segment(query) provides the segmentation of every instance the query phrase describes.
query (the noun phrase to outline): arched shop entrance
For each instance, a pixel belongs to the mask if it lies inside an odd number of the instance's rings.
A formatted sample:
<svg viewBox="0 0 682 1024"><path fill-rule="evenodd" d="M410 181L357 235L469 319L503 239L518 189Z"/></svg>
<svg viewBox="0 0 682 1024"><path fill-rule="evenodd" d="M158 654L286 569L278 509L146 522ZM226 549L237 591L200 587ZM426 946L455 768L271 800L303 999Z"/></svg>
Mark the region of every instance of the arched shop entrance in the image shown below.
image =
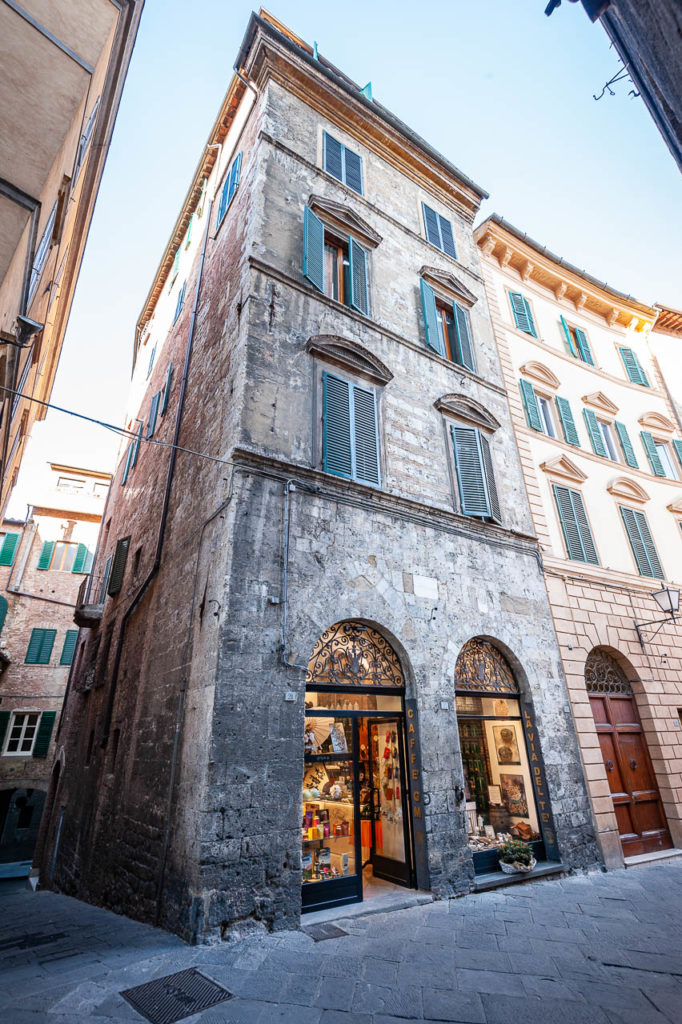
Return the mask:
<svg viewBox="0 0 682 1024"><path fill-rule="evenodd" d="M362 901L368 889L380 888L388 882L414 888L415 872L406 761L405 686L401 665L393 648L375 629L358 622L341 622L331 627L317 640L307 670L302 809L302 911ZM410 747L411 768L417 768L418 744ZM410 729L415 730L414 709L409 707Z"/></svg>
<svg viewBox="0 0 682 1024"><path fill-rule="evenodd" d="M600 744L624 856L632 856L667 849L673 845L631 684L613 657L603 650L595 648L587 658L585 672L586 686Z"/></svg>
<svg viewBox="0 0 682 1024"><path fill-rule="evenodd" d="M463 646L457 661L455 672L456 706L464 776L468 841L473 857L476 875L498 871L498 847L508 836L530 842L537 862L559 859L546 784L543 762L532 708L524 702L510 665L499 650L487 639L473 639Z"/></svg>

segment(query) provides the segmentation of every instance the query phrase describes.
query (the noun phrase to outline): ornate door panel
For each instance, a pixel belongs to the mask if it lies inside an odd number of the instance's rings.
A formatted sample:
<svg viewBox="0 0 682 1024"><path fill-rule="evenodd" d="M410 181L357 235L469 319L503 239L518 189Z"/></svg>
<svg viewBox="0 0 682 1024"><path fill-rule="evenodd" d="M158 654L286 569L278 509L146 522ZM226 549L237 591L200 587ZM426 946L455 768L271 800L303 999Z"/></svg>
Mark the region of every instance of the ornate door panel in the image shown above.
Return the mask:
<svg viewBox="0 0 682 1024"><path fill-rule="evenodd" d="M615 662L605 652L595 651L589 656L586 668L586 681L617 821L624 855L629 856L670 848L672 844L662 804L635 701L629 683Z"/></svg>

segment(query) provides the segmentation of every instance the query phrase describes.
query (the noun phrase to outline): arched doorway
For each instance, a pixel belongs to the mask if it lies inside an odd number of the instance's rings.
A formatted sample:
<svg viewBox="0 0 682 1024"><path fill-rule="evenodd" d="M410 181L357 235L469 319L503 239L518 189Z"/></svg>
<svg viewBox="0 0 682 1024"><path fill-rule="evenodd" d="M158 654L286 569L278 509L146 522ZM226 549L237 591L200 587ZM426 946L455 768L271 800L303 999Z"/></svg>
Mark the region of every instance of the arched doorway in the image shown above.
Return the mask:
<svg viewBox="0 0 682 1024"><path fill-rule="evenodd" d="M40 826L46 795L44 791L32 788L19 788L0 791L0 877L22 877L29 874Z"/></svg>
<svg viewBox="0 0 682 1024"><path fill-rule="evenodd" d="M524 702L510 664L498 648L486 638L475 638L465 644L458 657L455 672L456 707L463 767L468 840L477 875L499 870L497 848L508 836L530 842L537 861L558 858L540 746L531 709Z"/></svg>
<svg viewBox="0 0 682 1024"><path fill-rule="evenodd" d="M600 744L624 857L634 856L672 847L672 842L631 684L615 659L605 650L596 647L588 657L585 669L586 686Z"/></svg>
<svg viewBox="0 0 682 1024"><path fill-rule="evenodd" d="M400 662L392 646L374 628L359 622L340 622L329 628L317 641L307 669L302 808L303 911L361 901L366 890L390 883L414 887L414 870L405 761L405 682Z"/></svg>

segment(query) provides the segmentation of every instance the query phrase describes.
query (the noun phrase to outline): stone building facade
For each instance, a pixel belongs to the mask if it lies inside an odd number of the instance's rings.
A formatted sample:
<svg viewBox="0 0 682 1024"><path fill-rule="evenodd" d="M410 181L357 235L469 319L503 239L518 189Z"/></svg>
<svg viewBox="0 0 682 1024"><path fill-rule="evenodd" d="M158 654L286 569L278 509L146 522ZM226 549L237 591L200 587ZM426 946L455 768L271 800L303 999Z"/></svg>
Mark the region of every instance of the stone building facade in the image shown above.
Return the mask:
<svg viewBox="0 0 682 1024"><path fill-rule="evenodd" d="M6 55L0 75L0 347L0 388L1 425L0 430L0 516L4 516L34 422L43 419L53 386L92 216L142 11L144 0L61 0L58 5L26 0L0 4L0 34Z"/></svg>
<svg viewBox="0 0 682 1024"><path fill-rule="evenodd" d="M4 520L0 550L0 657L3 669L0 678L0 875L28 875L55 753L54 730L61 707L79 635L73 619L79 589L90 570L111 475L54 463L45 469L44 482L24 521Z"/></svg>
<svg viewBox="0 0 682 1024"><path fill-rule="evenodd" d="M618 292L567 263L495 215L478 227L475 234L482 254L489 305L534 523L540 544L546 582L603 857L607 866L616 867L642 856L659 856L682 843L682 684L682 628L677 620L636 629L637 624L665 618L651 595L667 584L678 589L682 580L682 429L653 348L652 330L661 311ZM672 310L665 323L675 326Z"/></svg>
<svg viewBox="0 0 682 1024"><path fill-rule="evenodd" d="M93 576L97 582L76 613L93 627L74 668L40 856L42 882L136 917L152 920L195 941L243 928L296 926L305 907L361 899L376 877L447 896L466 893L497 868L498 837L509 834L531 838L545 872L596 865L598 850L472 230L483 190L273 18L253 15L229 89L139 320L127 443L114 479Z"/></svg>

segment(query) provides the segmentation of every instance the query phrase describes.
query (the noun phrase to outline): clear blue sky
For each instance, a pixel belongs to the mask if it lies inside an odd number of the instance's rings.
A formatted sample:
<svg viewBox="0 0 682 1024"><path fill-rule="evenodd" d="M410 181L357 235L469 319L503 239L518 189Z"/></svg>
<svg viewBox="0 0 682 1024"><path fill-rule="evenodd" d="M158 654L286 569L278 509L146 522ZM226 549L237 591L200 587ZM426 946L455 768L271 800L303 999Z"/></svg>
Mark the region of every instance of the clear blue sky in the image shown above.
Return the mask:
<svg viewBox="0 0 682 1024"><path fill-rule="evenodd" d="M579 4L564 3L549 19L543 15L544 0L426 0L419 5L403 0L347 0L341 7L312 0L272 0L270 11L361 85L371 80L378 99L490 193L481 215L497 212L557 254L645 302L661 301L682 309L680 230L682 226L679 171L641 101L628 95L631 84L623 82L597 103L592 98L620 65L601 26L590 22ZM135 322L230 77L252 7L241 0L147 0L99 195L52 401L122 424L130 372ZM51 413L35 452L85 464L110 464L117 441L108 433Z"/></svg>

